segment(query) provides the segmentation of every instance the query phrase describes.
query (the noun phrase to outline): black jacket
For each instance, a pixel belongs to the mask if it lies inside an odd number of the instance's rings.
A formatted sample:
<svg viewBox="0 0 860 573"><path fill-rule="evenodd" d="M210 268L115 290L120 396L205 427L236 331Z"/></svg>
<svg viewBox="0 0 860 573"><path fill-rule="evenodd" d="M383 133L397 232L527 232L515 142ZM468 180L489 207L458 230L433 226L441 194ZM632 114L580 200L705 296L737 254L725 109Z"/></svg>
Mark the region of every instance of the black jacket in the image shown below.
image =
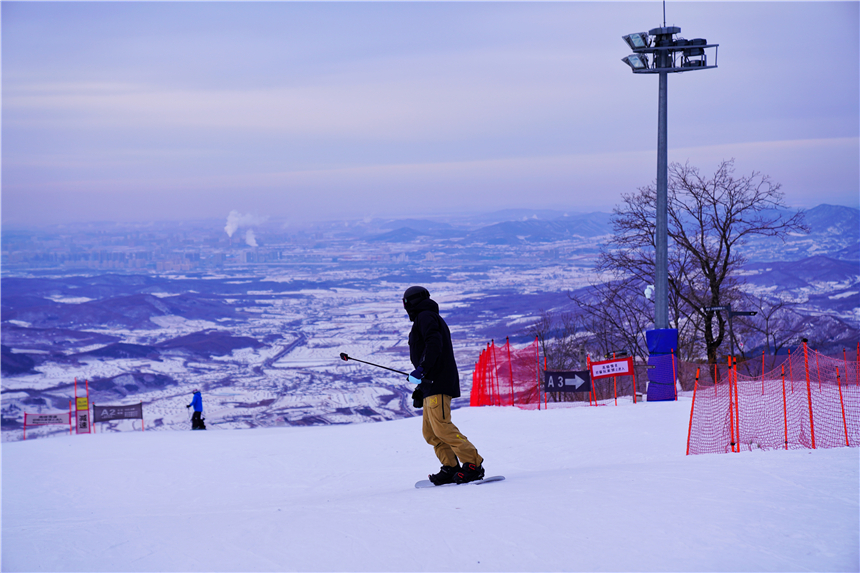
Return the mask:
<svg viewBox="0 0 860 573"><path fill-rule="evenodd" d="M414 367L424 367L424 377L420 386L425 398L433 395L444 394L455 398L460 396L459 375L454 356L450 331L446 323L439 314L438 304L430 298L417 303L409 312L413 324L409 337L410 359Z"/></svg>

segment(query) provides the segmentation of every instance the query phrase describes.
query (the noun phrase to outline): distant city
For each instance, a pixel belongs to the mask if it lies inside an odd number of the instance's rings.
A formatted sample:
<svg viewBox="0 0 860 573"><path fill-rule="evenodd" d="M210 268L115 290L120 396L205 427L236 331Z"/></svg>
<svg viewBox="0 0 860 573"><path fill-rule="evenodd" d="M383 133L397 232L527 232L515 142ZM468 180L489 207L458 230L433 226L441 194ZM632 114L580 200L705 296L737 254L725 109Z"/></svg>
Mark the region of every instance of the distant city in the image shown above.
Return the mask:
<svg viewBox="0 0 860 573"><path fill-rule="evenodd" d="M348 423L412 416L409 385L397 375L338 360L340 352L400 369L409 368L405 337L410 326L398 299L413 283L427 286L451 326L464 393L454 406L467 404L472 369L482 349L492 340L523 344L534 338L528 332L542 311L561 313L575 310L569 295L601 280L593 268L602 241L612 233L611 215L522 210L459 218L341 221L299 227L237 214L220 221L138 224L96 224L2 231L2 440L21 440L22 413L67 410L76 379L88 385L92 402L99 404L143 404L148 429L185 429L188 424L185 407L190 389L201 386L206 397L208 424L215 428ZM812 232L789 237L788 242L760 240L744 248L749 261L740 274L749 293L788 301L805 320L804 331L823 351L836 352L860 338L860 210L822 204L806 214ZM109 422L103 431L123 431L127 422Z"/></svg>

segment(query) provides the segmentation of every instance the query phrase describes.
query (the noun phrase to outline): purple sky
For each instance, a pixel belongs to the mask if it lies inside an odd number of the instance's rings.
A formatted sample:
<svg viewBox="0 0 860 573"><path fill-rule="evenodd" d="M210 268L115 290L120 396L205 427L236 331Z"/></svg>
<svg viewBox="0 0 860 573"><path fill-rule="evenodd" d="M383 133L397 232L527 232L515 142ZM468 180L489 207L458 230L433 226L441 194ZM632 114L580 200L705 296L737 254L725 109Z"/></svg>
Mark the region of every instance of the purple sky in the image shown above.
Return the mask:
<svg viewBox="0 0 860 573"><path fill-rule="evenodd" d="M634 75L620 59L630 52L621 35L663 25L661 2L439 3L3 2L2 8L2 224L21 225L64 222L223 218L231 211L293 222L325 219L402 216L418 217L520 207L609 212L621 197L656 178L657 76ZM860 207L860 2L668 2L666 24L680 26L684 37L719 43L719 68L669 76L669 160L690 162L709 174L721 159L735 158L738 175L760 170L780 183L790 206L807 207L827 203Z"/></svg>

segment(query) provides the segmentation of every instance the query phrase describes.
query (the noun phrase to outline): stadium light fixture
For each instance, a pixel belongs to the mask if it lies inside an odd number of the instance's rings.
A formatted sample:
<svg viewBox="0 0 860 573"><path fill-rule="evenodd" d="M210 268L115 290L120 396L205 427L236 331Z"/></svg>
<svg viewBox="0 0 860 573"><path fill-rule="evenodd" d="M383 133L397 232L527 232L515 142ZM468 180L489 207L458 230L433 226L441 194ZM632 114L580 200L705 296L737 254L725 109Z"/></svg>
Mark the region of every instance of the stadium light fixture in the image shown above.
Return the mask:
<svg viewBox="0 0 860 573"><path fill-rule="evenodd" d="M644 32L639 32L623 36L624 39L633 51L640 49L650 47L650 38L648 34Z"/></svg>
<svg viewBox="0 0 860 573"><path fill-rule="evenodd" d="M630 66L633 70L637 70L646 69L648 66L648 60L647 56L638 54L632 54L621 59Z"/></svg>

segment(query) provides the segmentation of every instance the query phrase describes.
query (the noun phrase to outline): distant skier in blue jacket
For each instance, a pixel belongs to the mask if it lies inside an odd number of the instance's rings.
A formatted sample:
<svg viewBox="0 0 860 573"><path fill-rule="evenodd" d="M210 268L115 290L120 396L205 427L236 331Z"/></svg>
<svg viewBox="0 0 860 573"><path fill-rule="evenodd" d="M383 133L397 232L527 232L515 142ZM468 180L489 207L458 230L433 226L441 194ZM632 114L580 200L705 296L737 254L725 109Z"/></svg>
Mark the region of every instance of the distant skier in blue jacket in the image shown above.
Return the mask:
<svg viewBox="0 0 860 573"><path fill-rule="evenodd" d="M192 417L192 430L205 430L206 428L202 416L203 411L202 396L199 389L195 389L193 392L192 402L185 407L189 408L193 406L194 410Z"/></svg>

